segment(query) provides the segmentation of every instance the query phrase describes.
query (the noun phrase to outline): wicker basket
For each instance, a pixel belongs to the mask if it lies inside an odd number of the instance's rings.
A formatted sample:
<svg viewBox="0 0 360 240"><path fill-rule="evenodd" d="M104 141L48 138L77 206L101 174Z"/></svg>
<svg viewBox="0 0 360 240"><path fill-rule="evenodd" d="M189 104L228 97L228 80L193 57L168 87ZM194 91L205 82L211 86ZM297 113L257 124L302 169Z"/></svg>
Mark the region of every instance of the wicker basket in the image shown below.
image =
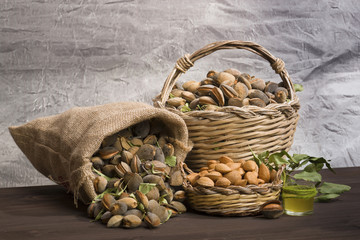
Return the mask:
<svg viewBox="0 0 360 240"><path fill-rule="evenodd" d="M233 216L241 216L258 215L263 204L268 201L279 199L282 185L281 174L283 172L284 166L278 170L278 171L274 181L271 183L267 183L259 185L247 185L246 187L236 186L230 186L226 188L220 187L207 187L207 188L199 186L194 187L186 180L184 181L183 186L186 193L187 202L192 209L212 215ZM184 175L192 172L186 165L184 162L182 169Z"/></svg>
<svg viewBox="0 0 360 240"><path fill-rule="evenodd" d="M277 74L279 74L285 86L289 91L289 95L290 101L280 104L270 104L263 108L255 106L234 107L230 106L221 107L216 111L192 111L183 113L176 109L167 108L168 110L176 113L184 119L188 128L190 140L194 143L194 147L187 157L186 162L190 169L197 171L202 167L207 166L207 160L215 160L224 155L231 157L235 162L241 159L247 160L252 158L251 150L258 153L267 150L273 152L284 150L288 151L293 143L293 139L298 119L299 119L298 110L300 106L293 85L281 59L275 57L261 46L255 43L233 40L235 41L223 41L212 43L204 47L190 55L188 54L178 60L174 68L166 80L162 89L161 93L154 101L154 105L160 107L165 108L165 104L178 78L190 68L198 60L218 50L227 49L244 49L254 53L262 57L268 61Z"/></svg>

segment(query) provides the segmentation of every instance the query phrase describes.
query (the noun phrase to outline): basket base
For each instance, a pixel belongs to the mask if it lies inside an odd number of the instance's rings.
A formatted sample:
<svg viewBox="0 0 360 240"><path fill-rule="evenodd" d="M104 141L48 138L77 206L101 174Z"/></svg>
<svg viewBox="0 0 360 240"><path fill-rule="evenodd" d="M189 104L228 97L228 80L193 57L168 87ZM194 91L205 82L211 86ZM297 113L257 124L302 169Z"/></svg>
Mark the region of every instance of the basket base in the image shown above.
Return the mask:
<svg viewBox="0 0 360 240"><path fill-rule="evenodd" d="M249 216L258 215L260 211L260 207L266 202L272 200L278 200L280 195L281 189L264 194L238 194L224 195L219 193L206 195L196 193L193 191L187 191L187 200L189 207L197 211L206 213L210 215L227 216Z"/></svg>

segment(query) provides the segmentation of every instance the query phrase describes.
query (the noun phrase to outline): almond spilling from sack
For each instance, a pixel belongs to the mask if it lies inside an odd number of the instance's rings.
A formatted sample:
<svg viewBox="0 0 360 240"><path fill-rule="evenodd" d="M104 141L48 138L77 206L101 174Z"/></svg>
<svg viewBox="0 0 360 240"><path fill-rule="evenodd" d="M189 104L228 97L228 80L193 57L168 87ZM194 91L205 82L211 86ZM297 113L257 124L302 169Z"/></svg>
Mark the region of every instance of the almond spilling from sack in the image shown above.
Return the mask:
<svg viewBox="0 0 360 240"><path fill-rule="evenodd" d="M176 215L185 212L187 208L179 201L184 201L185 197L185 192L181 190L181 186L184 180L180 170L180 166L175 155L175 148L169 138L162 130L161 123L155 119L151 119L137 124L105 138L102 142L99 148L90 159L95 177L93 181L95 191L98 195L88 207L88 215L96 220L100 220L109 227L115 227L132 228L139 227L144 220L146 226L153 228L158 226L168 220L171 214ZM192 182L196 182L199 177L195 176L192 180L188 175Z"/></svg>

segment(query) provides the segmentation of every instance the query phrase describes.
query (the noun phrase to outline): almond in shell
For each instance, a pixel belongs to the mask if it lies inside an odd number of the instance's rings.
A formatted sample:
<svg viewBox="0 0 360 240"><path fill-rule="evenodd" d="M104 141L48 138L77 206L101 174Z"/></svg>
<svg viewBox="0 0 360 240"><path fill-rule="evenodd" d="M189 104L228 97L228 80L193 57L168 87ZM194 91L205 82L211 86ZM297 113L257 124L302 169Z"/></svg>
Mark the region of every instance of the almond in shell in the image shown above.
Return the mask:
<svg viewBox="0 0 360 240"><path fill-rule="evenodd" d="M207 164L208 167L213 164L217 164L219 162L215 160L209 160L208 159Z"/></svg>
<svg viewBox="0 0 360 240"><path fill-rule="evenodd" d="M223 187L225 188L229 186L230 186L231 183L230 180L224 177L219 178L216 182L215 185L215 186L219 187Z"/></svg>
<svg viewBox="0 0 360 240"><path fill-rule="evenodd" d="M229 158L231 157L226 156L222 156L219 158L219 162L222 163L226 164L229 163L233 163L234 162L233 159Z"/></svg>
<svg viewBox="0 0 360 240"><path fill-rule="evenodd" d="M239 186L245 187L247 184L247 180L245 179L237 179L237 180L234 185Z"/></svg>
<svg viewBox="0 0 360 240"><path fill-rule="evenodd" d="M258 185L264 184L265 182L263 179L259 178L258 179Z"/></svg>
<svg viewBox="0 0 360 240"><path fill-rule="evenodd" d="M199 185L203 187L214 187L214 181L207 177L201 177L195 182Z"/></svg>
<svg viewBox="0 0 360 240"><path fill-rule="evenodd" d="M204 176L208 177L214 181L215 181L222 177L222 174L221 173L216 171L211 171L213 172L210 172Z"/></svg>
<svg viewBox="0 0 360 240"><path fill-rule="evenodd" d="M262 163L259 168L259 178L263 180L264 180L264 182L268 183L270 180L270 172L268 167L263 163Z"/></svg>
<svg viewBox="0 0 360 240"><path fill-rule="evenodd" d="M250 160L246 161L243 165L244 166L242 166L245 171L255 171L257 167L257 166L256 162L252 160Z"/></svg>
<svg viewBox="0 0 360 240"><path fill-rule="evenodd" d="M242 177L242 176L240 172L241 171L235 170L233 171L232 171L224 175L224 177L228 179L232 185L235 185L236 181L243 178Z"/></svg>
<svg viewBox="0 0 360 240"><path fill-rule="evenodd" d="M225 165L229 166L232 171L235 170L239 170L241 166L241 163L236 163L232 162L234 163L228 163Z"/></svg>
<svg viewBox="0 0 360 240"><path fill-rule="evenodd" d="M231 171L231 168L225 164L224 163L220 163L215 166L215 170L223 174L225 174Z"/></svg>
<svg viewBox="0 0 360 240"><path fill-rule="evenodd" d="M278 172L274 169L272 169L270 173L270 182L273 182L275 180L277 173Z"/></svg>
<svg viewBox="0 0 360 240"><path fill-rule="evenodd" d="M186 178L190 183L192 186L195 186L197 181L200 177L198 173L193 172L193 173L188 174L186 177Z"/></svg>
<svg viewBox="0 0 360 240"><path fill-rule="evenodd" d="M244 179L246 179L248 183L248 184L252 184L257 185L258 183L257 173L253 171L248 171L250 172L246 172L244 176Z"/></svg>
<svg viewBox="0 0 360 240"><path fill-rule="evenodd" d="M207 171L209 170L203 170L199 172L199 176L202 177L203 177L210 172Z"/></svg>

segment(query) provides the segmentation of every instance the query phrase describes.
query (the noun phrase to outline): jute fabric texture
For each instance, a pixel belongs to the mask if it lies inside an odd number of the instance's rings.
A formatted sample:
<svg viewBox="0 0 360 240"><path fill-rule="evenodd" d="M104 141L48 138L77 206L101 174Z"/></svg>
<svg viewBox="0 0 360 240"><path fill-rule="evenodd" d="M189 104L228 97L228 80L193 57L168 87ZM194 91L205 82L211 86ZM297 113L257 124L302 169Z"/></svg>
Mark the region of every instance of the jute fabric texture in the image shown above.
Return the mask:
<svg viewBox="0 0 360 240"><path fill-rule="evenodd" d="M74 194L74 200L77 205L78 198L85 203L89 203L96 195L92 181L96 177L92 171L92 164L89 159L99 148L103 139L120 131L140 122L154 118L160 120L163 124L163 128L173 144L175 149L175 155L179 163L183 162L188 152L191 150L192 144L188 140L188 134L186 126L182 118L175 114L163 109L155 108L147 104L135 102L118 102L98 106L86 107L76 107L60 114L36 119L23 125L9 127L9 130L16 143L32 164L38 171L55 182L65 186L68 190Z"/></svg>

